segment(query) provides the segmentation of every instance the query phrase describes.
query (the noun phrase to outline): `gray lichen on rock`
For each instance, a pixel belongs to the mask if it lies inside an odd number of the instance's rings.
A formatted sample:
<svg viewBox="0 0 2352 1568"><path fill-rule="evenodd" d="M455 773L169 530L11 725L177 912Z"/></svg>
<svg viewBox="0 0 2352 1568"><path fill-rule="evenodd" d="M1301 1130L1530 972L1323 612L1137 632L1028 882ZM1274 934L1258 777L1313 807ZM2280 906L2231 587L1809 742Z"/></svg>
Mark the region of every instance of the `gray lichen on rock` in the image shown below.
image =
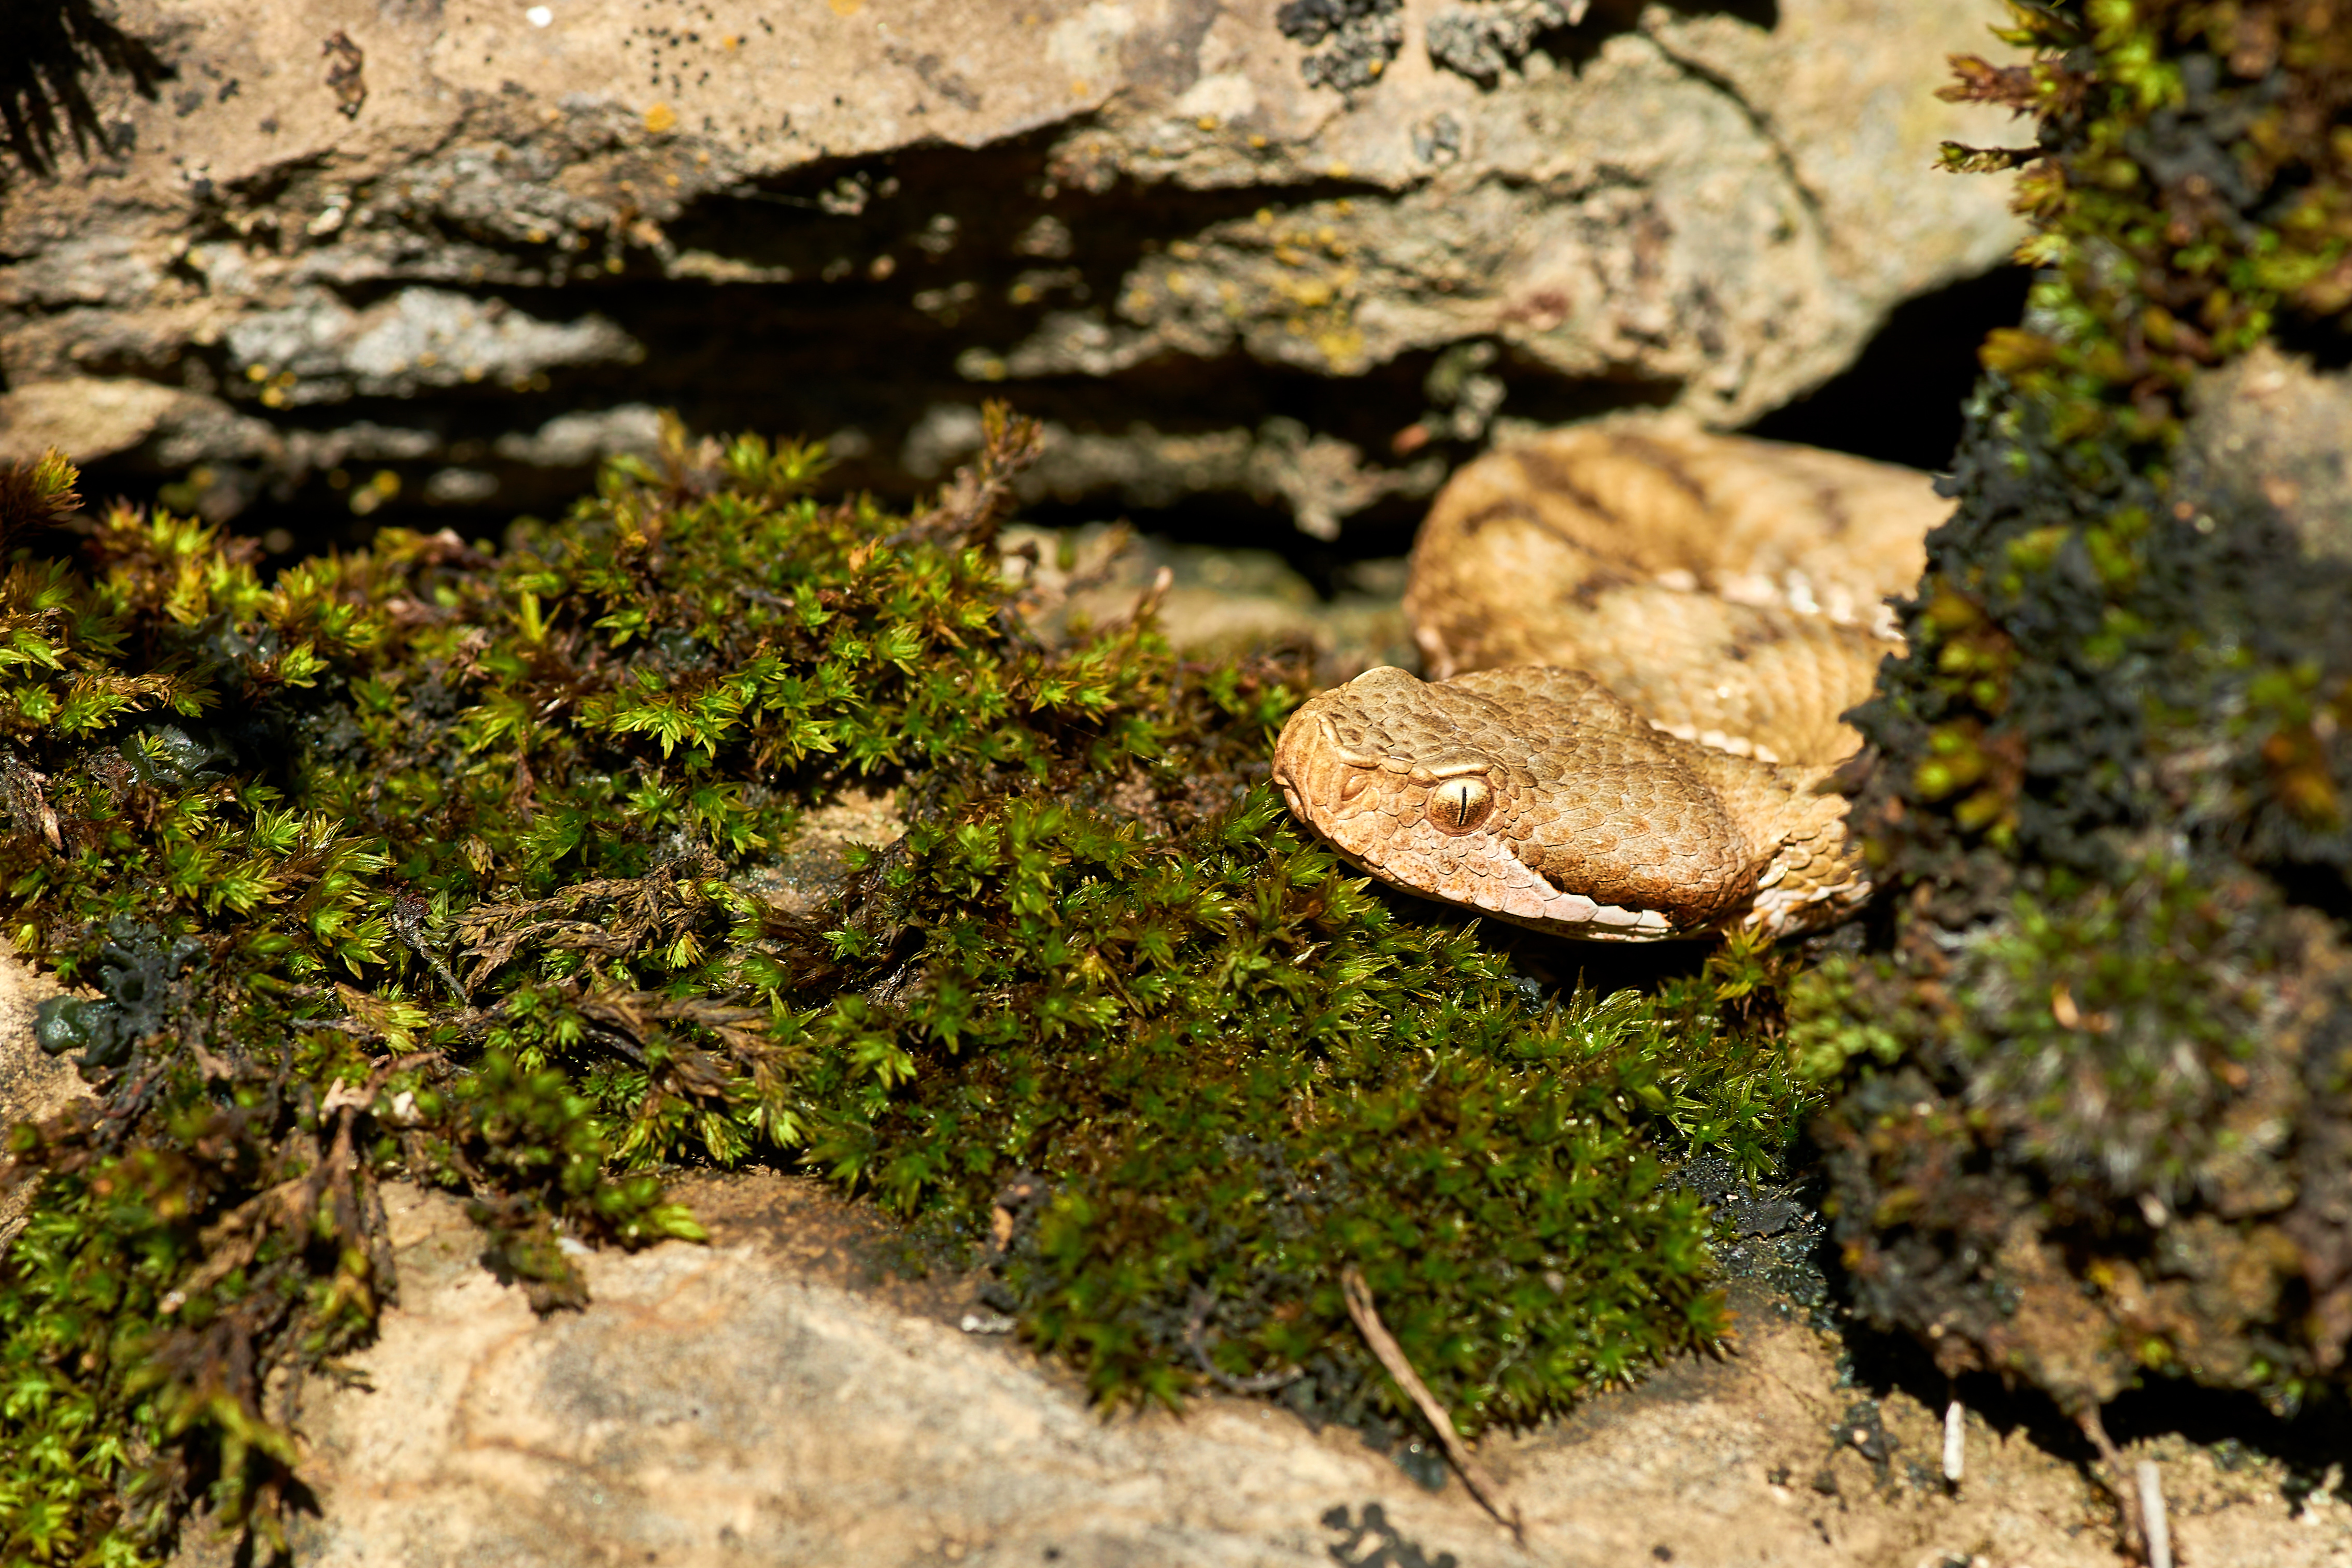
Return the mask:
<svg viewBox="0 0 2352 1568"><path fill-rule="evenodd" d="M1490 87L1528 55L1539 35L1547 29L1574 26L1583 20L1590 0L1471 0L1440 11L1429 21L1427 37L1429 55L1438 65Z"/></svg>
<svg viewBox="0 0 2352 1568"><path fill-rule="evenodd" d="M1368 87L1377 80L1402 47L1404 35L1402 0L1288 0L1276 14L1278 31L1311 50L1301 62L1301 78L1309 84L1346 90Z"/></svg>

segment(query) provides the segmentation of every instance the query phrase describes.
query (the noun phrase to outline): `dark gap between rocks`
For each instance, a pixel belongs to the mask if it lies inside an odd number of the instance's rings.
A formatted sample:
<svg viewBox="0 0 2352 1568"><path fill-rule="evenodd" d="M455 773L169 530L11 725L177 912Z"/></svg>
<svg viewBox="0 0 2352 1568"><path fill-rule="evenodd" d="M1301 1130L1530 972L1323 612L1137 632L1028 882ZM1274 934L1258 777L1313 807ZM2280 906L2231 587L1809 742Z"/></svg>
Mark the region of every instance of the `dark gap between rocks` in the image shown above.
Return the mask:
<svg viewBox="0 0 2352 1568"><path fill-rule="evenodd" d="M967 356L1022 342L1055 309L1108 309L1140 256L1255 211L1352 193L1342 182L1193 193L1121 182L1095 192L1055 177L1045 131L979 154L942 147L808 166L792 179L705 197L666 227L671 245L750 267L790 267L793 282L724 283L660 277L641 251L614 277L551 246L509 259L537 282L486 283L471 290L547 321L598 312L646 348L643 362L559 369L528 390L484 382L295 405L274 416L278 430L324 443L363 424L414 434L403 450L363 450L275 486L228 464L184 476L139 472L129 458L90 464L84 493L229 517L282 559L362 543L386 524L495 539L518 515L554 515L593 483L593 464L535 464L510 450L559 415L595 415L626 404L675 409L691 430L828 439L837 464L829 488L866 489L897 505L945 477L963 454L928 436L992 395L1082 436L1194 435L1285 429L1353 444L1366 468L1468 460L1486 437L1426 436L1449 356L1483 355L1472 368L1502 390L1497 417L1547 426L1676 400L1679 386L1639 380L1568 380L1496 342L1408 353L1346 380L1258 361L1237 346L1208 358L1166 353L1101 376L1069 374L988 382L967 375ZM2027 275L2011 267L1904 305L1847 372L1751 431L1930 468L1948 459L1985 330L2019 319ZM1320 541L1295 528L1279 496L1207 487L1164 501L1104 481L1032 501L1024 515L1053 527L1118 518L1176 544L1272 549L1328 599L1345 589L1352 564L1404 553L1427 499L1393 494L1348 516L1339 538ZM234 384L225 347L187 366L190 384ZM343 302L362 310L408 284L378 283L343 292ZM1574 32L1618 29L1604 5Z"/></svg>
<svg viewBox="0 0 2352 1568"><path fill-rule="evenodd" d="M1976 351L1992 328L2014 325L2021 319L2032 273L2022 267L2005 267L1910 300L1896 308L1850 368L1807 396L1758 420L1747 432L1759 437L1821 446L1927 470L1948 467L1962 431L1961 409L1980 371Z"/></svg>

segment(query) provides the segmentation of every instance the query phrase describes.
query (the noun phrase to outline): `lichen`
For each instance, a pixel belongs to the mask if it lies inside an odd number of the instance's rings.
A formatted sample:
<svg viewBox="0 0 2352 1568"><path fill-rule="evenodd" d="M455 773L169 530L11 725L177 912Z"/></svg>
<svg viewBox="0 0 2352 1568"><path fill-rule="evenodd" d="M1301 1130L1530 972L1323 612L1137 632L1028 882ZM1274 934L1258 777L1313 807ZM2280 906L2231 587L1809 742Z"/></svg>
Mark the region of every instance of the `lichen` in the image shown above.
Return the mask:
<svg viewBox="0 0 2352 1568"><path fill-rule="evenodd" d="M2023 325L1993 333L1948 490L1958 510L1929 540L1927 576L1903 617L1910 645L1857 719L1881 759L1853 810L1890 904L1876 948L1806 978L1792 998L1792 1040L1807 1071L1842 1092L1819 1131L1832 1175L1836 1232L1862 1312L1921 1335L1948 1371L1990 1368L2041 1386L2095 1432L2098 1406L2147 1374L2179 1375L2290 1404L2343 1375L2352 1336L2352 1243L2343 1155L2352 1127L2352 977L2343 922L2352 908L2352 840L2338 782L2352 776L2352 644L2343 620L2352 562L2307 549L2261 486L2210 470L2196 438L2197 390L2221 369L2273 340L2334 351L2352 301L2352 36L2340 5L2096 1L2012 9L2022 66L1964 60L1952 95L2038 116L2034 148L1948 151L1955 168L2022 167L2018 203L2035 226L2021 256L2041 268Z"/></svg>
<svg viewBox="0 0 2352 1568"><path fill-rule="evenodd" d="M299 1479L281 1394L362 1344L397 1285L379 1189L396 1177L461 1192L494 1267L549 1312L585 1300L572 1249L699 1235L660 1183L678 1165L814 1169L988 1269L990 1298L1112 1404L1242 1388L1392 1442L1420 1420L1358 1336L1338 1279L1360 1268L1402 1348L1464 1430L1529 1419L1723 1331L1704 1204L1667 1170L1700 1150L1752 1174L1773 1165L1812 1101L1774 1037L1787 957L1747 943L1652 994L1544 996L1483 930L1371 890L1288 822L1264 780L1269 737L1304 686L1297 664L1179 661L1140 615L1042 645L1016 615L991 545L1037 428L993 411L979 458L915 517L814 497L815 448L667 438L658 464L620 459L563 522L519 525L502 549L387 529L366 549L257 574L252 543L163 512L74 520L64 465L0 475L11 565L0 586L0 873L9 939L77 990L43 1009L40 1042L75 1056L96 1097L8 1137L41 1186L0 1273L0 1532L9 1559L133 1562L164 1551L193 1508L272 1542ZM895 789L907 833L863 851L841 895L807 918L763 900L756 873L812 807L863 786Z"/></svg>
<svg viewBox="0 0 2352 1568"><path fill-rule="evenodd" d="M1367 88L1379 78L1402 47L1404 33L1402 0L1286 0L1275 16L1278 31L1310 50L1301 61L1301 75L1307 83L1347 90Z"/></svg>

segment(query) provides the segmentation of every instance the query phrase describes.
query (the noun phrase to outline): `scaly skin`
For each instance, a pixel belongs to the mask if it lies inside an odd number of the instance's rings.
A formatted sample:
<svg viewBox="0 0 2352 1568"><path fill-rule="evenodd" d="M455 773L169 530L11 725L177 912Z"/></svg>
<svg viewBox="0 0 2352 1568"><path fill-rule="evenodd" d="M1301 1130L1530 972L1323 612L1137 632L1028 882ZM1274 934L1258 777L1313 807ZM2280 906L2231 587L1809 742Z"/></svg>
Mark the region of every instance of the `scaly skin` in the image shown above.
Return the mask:
<svg viewBox="0 0 2352 1568"><path fill-rule="evenodd" d="M1830 767L1778 765L1732 755L1659 731L1591 676L1574 670L1520 666L1427 684L1401 670L1381 666L1310 701L1288 722L1276 748L1273 773L1293 811L1361 870L1417 893L1558 935L1597 940L1652 941L1751 924L1779 935L1828 923L1851 911L1869 891L1843 829L1846 800L1822 789Z"/></svg>
<svg viewBox="0 0 2352 1568"><path fill-rule="evenodd" d="M1877 600L1906 590L1918 574L1922 537L1943 512L1924 475L1850 457L1701 432L1666 420L1627 419L1558 432L1472 463L1440 495L1416 544L1406 604L1437 682L1382 667L1308 702L1284 730L1273 770L1294 811L1360 869L1415 893L1571 937L1645 942L1751 925L1779 936L1829 924L1855 909L1870 891L1827 777L1860 743L1840 715L1868 694L1879 658L1895 649Z"/></svg>

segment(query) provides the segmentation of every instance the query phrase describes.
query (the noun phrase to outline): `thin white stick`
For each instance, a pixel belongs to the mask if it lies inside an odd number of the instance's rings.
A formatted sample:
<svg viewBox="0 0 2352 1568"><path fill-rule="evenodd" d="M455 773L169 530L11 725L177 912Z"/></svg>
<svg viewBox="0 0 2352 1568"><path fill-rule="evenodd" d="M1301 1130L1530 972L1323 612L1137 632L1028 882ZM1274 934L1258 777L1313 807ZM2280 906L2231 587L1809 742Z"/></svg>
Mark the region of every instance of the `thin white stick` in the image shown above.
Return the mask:
<svg viewBox="0 0 2352 1568"><path fill-rule="evenodd" d="M1942 1471L1946 1481L1956 1485L1963 1479L1965 1447L1964 1410L1960 1402L1956 1398L1948 1403L1945 1416Z"/></svg>
<svg viewBox="0 0 2352 1568"><path fill-rule="evenodd" d="M1515 1503L1507 1509L1499 1488L1466 1448L1445 1408L1428 1388L1379 1315L1368 1284L1360 1270L1350 1263L1340 1273L1345 1306L1375 1355L1429 1422L1474 1498L1525 1547L1526 1534L1522 1515Z"/></svg>
<svg viewBox="0 0 2352 1568"><path fill-rule="evenodd" d="M2174 1568L2158 1466L2153 1460L2142 1460L2137 1465L2137 1487L2149 1568Z"/></svg>

